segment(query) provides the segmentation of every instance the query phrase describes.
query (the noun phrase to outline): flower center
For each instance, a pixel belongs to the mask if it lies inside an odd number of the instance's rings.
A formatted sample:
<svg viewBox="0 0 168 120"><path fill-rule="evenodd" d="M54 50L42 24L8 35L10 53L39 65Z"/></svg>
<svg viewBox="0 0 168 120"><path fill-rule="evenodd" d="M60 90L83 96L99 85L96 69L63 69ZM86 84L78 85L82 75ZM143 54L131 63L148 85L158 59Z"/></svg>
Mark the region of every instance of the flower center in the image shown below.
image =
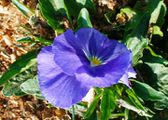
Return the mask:
<svg viewBox="0 0 168 120"><path fill-rule="evenodd" d="M102 63L98 58L94 57L93 56L90 60L91 66L97 66L101 64Z"/></svg>

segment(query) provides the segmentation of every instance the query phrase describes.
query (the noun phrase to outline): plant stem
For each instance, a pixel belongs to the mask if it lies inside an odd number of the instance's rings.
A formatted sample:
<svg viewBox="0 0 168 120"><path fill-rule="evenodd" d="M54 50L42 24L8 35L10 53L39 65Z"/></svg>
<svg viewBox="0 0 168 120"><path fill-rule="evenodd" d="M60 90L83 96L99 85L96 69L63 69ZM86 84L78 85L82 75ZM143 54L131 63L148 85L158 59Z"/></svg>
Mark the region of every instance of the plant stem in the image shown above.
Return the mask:
<svg viewBox="0 0 168 120"><path fill-rule="evenodd" d="M75 120L75 108L73 104L72 109L72 120Z"/></svg>

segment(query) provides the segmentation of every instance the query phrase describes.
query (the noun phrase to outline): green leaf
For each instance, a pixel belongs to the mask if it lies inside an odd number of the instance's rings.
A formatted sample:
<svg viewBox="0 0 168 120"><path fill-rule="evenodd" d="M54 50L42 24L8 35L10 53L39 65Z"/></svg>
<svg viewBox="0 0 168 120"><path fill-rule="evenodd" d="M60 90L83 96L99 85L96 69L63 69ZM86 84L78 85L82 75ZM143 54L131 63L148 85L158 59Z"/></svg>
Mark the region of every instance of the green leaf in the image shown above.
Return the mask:
<svg viewBox="0 0 168 120"><path fill-rule="evenodd" d="M112 110L113 112L116 106L115 92L114 94L113 91L111 89L105 88L103 92L102 101L101 99L101 103L100 107L101 105L100 114L101 114L100 119L103 120L109 120L110 116L112 112Z"/></svg>
<svg viewBox="0 0 168 120"><path fill-rule="evenodd" d="M68 15L70 18L70 20L75 18L76 20L78 16L80 11L82 8L86 8L86 9L90 10L90 12L96 13L96 8L92 0L64 0L65 5L67 10Z"/></svg>
<svg viewBox="0 0 168 120"><path fill-rule="evenodd" d="M131 36L133 37L129 36L127 39L126 44L128 48L132 51L133 58L132 59L133 65L136 65L140 57L141 58L143 55L143 51L146 46L147 46L148 42L146 41L149 39L142 37L144 36L137 37L139 36Z"/></svg>
<svg viewBox="0 0 168 120"><path fill-rule="evenodd" d="M44 39L45 38L39 37L34 36L33 38L35 39L35 42L39 42L47 46L51 45L53 41Z"/></svg>
<svg viewBox="0 0 168 120"><path fill-rule="evenodd" d="M135 93L133 89L127 89L126 92L127 93L130 100L136 108L140 109L144 111L145 109L143 105L141 103L138 97Z"/></svg>
<svg viewBox="0 0 168 120"><path fill-rule="evenodd" d="M36 67L38 66L35 65L33 66L21 73L17 75L11 79L3 85L2 93L6 96L10 96L14 95L17 96L21 96L26 95L20 88L20 86L23 82L27 80L27 79L34 78L34 76L35 76L37 72L35 71L37 71Z"/></svg>
<svg viewBox="0 0 168 120"><path fill-rule="evenodd" d="M26 43L30 42L31 43L35 41L33 41L31 36L27 36L25 37L24 37L17 39L17 42Z"/></svg>
<svg viewBox="0 0 168 120"><path fill-rule="evenodd" d="M161 30L159 26L153 26L152 34L154 35L158 35L162 37L163 37L163 32Z"/></svg>
<svg viewBox="0 0 168 120"><path fill-rule="evenodd" d="M98 117L96 110L95 109L91 116L88 116L90 117L83 119L86 120L99 120Z"/></svg>
<svg viewBox="0 0 168 120"><path fill-rule="evenodd" d="M151 12L150 24L156 24L160 26L162 25L164 21L164 17L166 14L167 9L165 4L164 4L163 0L150 0L147 10L148 8Z"/></svg>
<svg viewBox="0 0 168 120"><path fill-rule="evenodd" d="M139 63L137 66L137 68L143 76L142 76L144 81L148 84L154 88L158 91L164 93L165 98L157 101L158 102L154 103L155 105L155 109L161 110L162 109L168 108L168 103L167 105L168 99L168 67L168 61L160 56L155 54L149 47L146 50L145 48L143 59L142 57L143 63Z"/></svg>
<svg viewBox="0 0 168 120"><path fill-rule="evenodd" d="M152 115L141 109L139 109L134 106L130 104L126 101L122 99L119 99L118 102L119 105L123 107L129 109L127 110L131 110L135 112L139 115L141 116L152 117Z"/></svg>
<svg viewBox="0 0 168 120"><path fill-rule="evenodd" d="M36 64L36 61L37 51L31 51L26 54L22 56L11 65L10 65L8 70L4 73L0 79L0 85L4 84L6 82L13 77L22 72L26 70L35 64Z"/></svg>
<svg viewBox="0 0 168 120"><path fill-rule="evenodd" d="M132 80L133 84L133 88L136 94L140 97L145 100L156 101L157 101L161 100L165 98L165 95L161 92L156 90L147 84L139 82L135 80Z"/></svg>
<svg viewBox="0 0 168 120"><path fill-rule="evenodd" d="M67 11L69 15L69 17L72 17L77 18L81 8L80 7L75 0L64 0L65 5L67 9Z"/></svg>
<svg viewBox="0 0 168 120"><path fill-rule="evenodd" d="M125 41L125 42L127 46L132 52L133 56L133 61L132 59L133 65L136 65L139 59L140 58L141 58L143 54L142 53L144 49L147 45L148 44L148 40L146 36L147 34L148 27L150 16L149 14L145 14L143 15L139 18L135 17L135 22L137 19L137 22L134 27L136 28L130 28L132 29L131 33L126 36ZM129 29L129 26L126 27L128 27L127 30ZM132 27L131 23L130 26L131 27ZM127 33L127 32L128 31L124 32Z"/></svg>
<svg viewBox="0 0 168 120"><path fill-rule="evenodd" d="M81 9L81 10L78 17L77 21L78 27L78 29L84 27L92 27L92 25L89 17L89 13L86 8L85 8Z"/></svg>
<svg viewBox="0 0 168 120"><path fill-rule="evenodd" d="M8 82L6 83L5 83L3 88L2 91L3 95L8 97L13 95L20 96L25 95L25 93L21 91L20 87L19 89L20 83L14 82Z"/></svg>
<svg viewBox="0 0 168 120"><path fill-rule="evenodd" d="M161 9L164 5L163 1L159 0L149 0L145 9L143 13L142 11L138 8L143 7L139 0L134 8L135 13L133 18L132 19L127 25L125 29L125 37L124 39L127 46L132 52L133 54L133 64L136 65L139 59L140 58L142 57L142 53L144 49L148 44L147 33L149 24L154 23L155 23L160 19L158 19L160 15L159 15L161 11ZM162 15L162 16L163 17L165 15ZM164 13L161 13L162 14Z"/></svg>
<svg viewBox="0 0 168 120"><path fill-rule="evenodd" d="M165 97L165 99L160 100L154 103L154 108L158 110L161 110L168 109L168 97Z"/></svg>
<svg viewBox="0 0 168 120"><path fill-rule="evenodd" d="M27 17L31 17L34 13L32 10L20 2L18 1L20 0L12 0L12 2L23 14Z"/></svg>
<svg viewBox="0 0 168 120"><path fill-rule="evenodd" d="M42 43L42 44L47 46L52 44L53 41L45 39L41 37L35 36L27 36L25 37L24 37L17 39L17 42L25 43L29 43L27 42L32 43L36 43L34 42L38 43Z"/></svg>
<svg viewBox="0 0 168 120"><path fill-rule="evenodd" d="M66 10L66 7L64 3L64 0L39 0L39 7L41 12L43 16L47 21L48 24L55 30L59 33L62 33L64 31L63 28L63 24L61 22L63 18L63 17L67 17L67 13L68 14Z"/></svg>
<svg viewBox="0 0 168 120"><path fill-rule="evenodd" d="M168 66L168 61L161 56L156 54L157 53L153 53L155 52L149 47L147 47L144 52L144 54L143 61L153 63L159 63L164 65L165 67Z"/></svg>
<svg viewBox="0 0 168 120"><path fill-rule="evenodd" d="M88 118L94 113L95 109L96 108L102 94L101 93L99 94L94 98L93 102L92 102L84 115L85 120L87 118Z"/></svg>
<svg viewBox="0 0 168 120"><path fill-rule="evenodd" d="M143 56L144 65L150 69L144 69L144 70L146 73L146 78L150 80L153 83L155 83L155 88L156 88L160 91L161 91L168 96L168 71L167 73L168 69L168 61L160 56L156 55L154 57L154 53L152 56L152 50L146 49L144 52L144 58Z"/></svg>
<svg viewBox="0 0 168 120"><path fill-rule="evenodd" d="M126 103L125 105L123 104L123 107L128 108L126 109L131 110L138 113L140 116L152 117L152 114L154 114L154 112L150 110L151 109L144 107L146 106L143 106L141 102L142 102L142 98L141 101L140 101L138 97L134 91L133 89L127 89L126 92L128 95L128 97L129 99L123 103Z"/></svg>
<svg viewBox="0 0 168 120"><path fill-rule="evenodd" d="M20 87L23 92L27 94L35 96L40 99L44 99L43 98L41 94L40 89L37 78L33 78L35 79L29 79L21 84Z"/></svg>
<svg viewBox="0 0 168 120"><path fill-rule="evenodd" d="M82 8L86 8L91 12L96 13L96 7L93 1L94 0L76 0L76 2L77 2L79 7Z"/></svg>

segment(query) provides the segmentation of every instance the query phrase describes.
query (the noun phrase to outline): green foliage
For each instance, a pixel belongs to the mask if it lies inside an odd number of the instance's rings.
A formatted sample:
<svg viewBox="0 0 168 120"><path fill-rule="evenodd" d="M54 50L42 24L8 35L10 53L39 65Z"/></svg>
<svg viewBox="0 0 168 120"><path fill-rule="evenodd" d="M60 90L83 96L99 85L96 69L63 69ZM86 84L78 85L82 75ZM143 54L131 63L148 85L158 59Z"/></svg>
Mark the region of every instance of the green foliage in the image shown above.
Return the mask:
<svg viewBox="0 0 168 120"><path fill-rule="evenodd" d="M139 7L141 7L140 1L139 3L138 1L134 9L135 13L134 17L132 19L128 24L125 29L125 37L124 39L127 46L132 50L133 56L133 63L135 66L138 61L143 55L142 53L144 49L148 44L149 42L147 36L148 26L151 24L155 24L157 23L159 19L158 19L161 13L162 18L161 19L165 16L165 13L166 9L165 9L164 10L164 13L162 9L161 9L164 5L164 8L166 7L165 6L163 2L164 1L157 0L153 0L155 1L149 1L148 5L146 7L145 12L141 12L139 9Z"/></svg>
<svg viewBox="0 0 168 120"><path fill-rule="evenodd" d="M167 102L168 98L168 85L167 87L168 81L168 72L167 74L168 69L167 64L168 66L168 61L163 58L160 56L155 54L152 50L152 49L149 48L144 51L144 55L143 59L144 63L138 63L140 64L136 67L143 73L145 77L143 77L148 84L152 86L157 90L160 91L157 94L157 96L162 96L162 99L159 99L155 105L156 105L155 108L161 110L159 109L163 109L168 108ZM152 90L149 91L152 92Z"/></svg>
<svg viewBox="0 0 168 120"><path fill-rule="evenodd" d="M102 120L108 120L109 119L112 112L112 110L113 112L116 106L116 102L115 93L113 93L113 91L107 88L105 88L103 92L102 98L100 106L101 109L100 110L101 117L99 118Z"/></svg>
<svg viewBox="0 0 168 120"><path fill-rule="evenodd" d="M136 94L135 93L133 89L127 89L126 92L128 95L129 100L128 98L128 100L124 102L125 101L121 100L121 103L123 103L123 107L124 107L135 112L141 116L152 117L153 112L149 110L149 109L144 106L143 105ZM120 104L120 101L119 102Z"/></svg>
<svg viewBox="0 0 168 120"><path fill-rule="evenodd" d="M164 23L164 17L166 14L166 10L167 10L166 6L163 1L164 0L153 0L155 1L151 0L149 2L148 8L147 9L151 10L148 12L151 12L151 16L150 21L151 25L152 23L155 24L156 24L160 26Z"/></svg>
<svg viewBox="0 0 168 120"><path fill-rule="evenodd" d="M101 92L100 94L99 94L96 96L91 104L84 115L84 118L90 118L94 112L97 106L99 101L102 94Z"/></svg>
<svg viewBox="0 0 168 120"><path fill-rule="evenodd" d="M123 107L129 109L127 110L131 110L135 112L141 116L152 117L152 115L145 113L147 112L143 110L138 108L133 105L129 104L127 101L120 99L118 101L119 105Z"/></svg>
<svg viewBox="0 0 168 120"><path fill-rule="evenodd" d="M36 43L40 43L47 46L52 44L52 41L51 40L47 40L41 37L35 36L28 36L24 37L17 39L17 42L24 43L33 43L31 44Z"/></svg>
<svg viewBox="0 0 168 120"><path fill-rule="evenodd" d="M78 28L87 27L92 27L91 20L90 22L89 14L86 8L83 8L83 10L82 8L80 12L77 20Z"/></svg>
<svg viewBox="0 0 168 120"><path fill-rule="evenodd" d="M95 110L90 117L89 117L83 120L99 120L98 117L97 112L96 114L96 110Z"/></svg>
<svg viewBox="0 0 168 120"><path fill-rule="evenodd" d="M19 96L26 95L24 91L21 90L20 85L27 80L30 79L34 78L34 77L36 74L36 65L31 66L29 69L28 69L19 74L14 77L11 78L8 82L4 83L4 88L3 86L2 93L6 96L10 96L14 95ZM32 87L31 89L33 89Z"/></svg>
<svg viewBox="0 0 168 120"><path fill-rule="evenodd" d="M36 77L32 78L34 79L29 79L24 82L20 85L20 89L25 93L31 95L33 95L40 99L44 99L43 98L41 94L39 86L38 81Z"/></svg>
<svg viewBox="0 0 168 120"><path fill-rule="evenodd" d="M94 3L93 0L76 0L76 2L80 7L81 8L86 8L90 11L96 13L96 8Z"/></svg>
<svg viewBox="0 0 168 120"><path fill-rule="evenodd" d="M39 0L39 7L41 12L43 16L51 27L59 33L62 33L64 31L63 28L62 23L61 25L61 20L64 16L65 18L67 14L68 14L66 10L67 10L63 0Z"/></svg>
<svg viewBox="0 0 168 120"><path fill-rule="evenodd" d="M15 76L24 71L28 69L32 66L36 64L36 61L37 51L31 51L26 54L22 56L11 65L10 66L8 70L1 76L0 81L0 85L2 85L10 79Z"/></svg>
<svg viewBox="0 0 168 120"><path fill-rule="evenodd" d="M133 88L137 95L143 99L143 100L158 101L165 98L165 95L161 92L156 90L147 84L139 82L135 80L131 80L133 81Z"/></svg>
<svg viewBox="0 0 168 120"><path fill-rule="evenodd" d="M12 3L23 13L26 17L30 17L34 14L33 10L32 10L20 2L18 1L20 0L12 0Z"/></svg>
<svg viewBox="0 0 168 120"><path fill-rule="evenodd" d="M3 95L8 97L9 96L16 95L17 96L21 96L26 94L19 89L21 88L19 88L21 83L19 82L8 82L6 83L5 83L3 88L2 91Z"/></svg>
<svg viewBox="0 0 168 120"><path fill-rule="evenodd" d="M154 35L158 35L162 37L163 37L163 33L160 28L161 27L154 25L156 26L153 26L152 34Z"/></svg>
<svg viewBox="0 0 168 120"><path fill-rule="evenodd" d="M47 46L52 44L53 41L44 39L45 38L35 36L33 37L35 42L37 42L42 43L42 44Z"/></svg>
<svg viewBox="0 0 168 120"><path fill-rule="evenodd" d="M146 13L146 14L136 16L135 15L135 20L133 17L132 19L139 22L134 23L134 28L130 28L133 27L131 22L127 27L126 30L132 31L125 37L125 42L128 48L132 51L133 57L133 64L135 65L142 56L143 49L147 46L148 42L148 40L146 36L147 34L148 27L150 16L150 15ZM126 31L126 32L127 33L129 31Z"/></svg>
<svg viewBox="0 0 168 120"><path fill-rule="evenodd" d="M25 37L24 37L17 39L17 42L26 43L33 43L35 41L33 41L31 36L27 36Z"/></svg>
<svg viewBox="0 0 168 120"><path fill-rule="evenodd" d="M64 0L39 0L39 4L40 10L43 16L47 21L50 26L59 33L62 33L63 31L63 24L61 24L63 20L63 18L67 18L68 19L71 26L73 29L73 23L72 19L75 18L76 20L78 16L78 21L80 21L81 22L83 22L79 25L79 22L78 23L79 26L82 27L83 24L86 25L86 22L84 22L84 19L88 20L89 18L88 11L85 9L81 9L84 8L90 8L91 10L95 10L95 8L94 3L90 0L79 1L69 0L70 1ZM88 23L89 27L91 26L91 23ZM87 21L90 22L90 21L91 20Z"/></svg>

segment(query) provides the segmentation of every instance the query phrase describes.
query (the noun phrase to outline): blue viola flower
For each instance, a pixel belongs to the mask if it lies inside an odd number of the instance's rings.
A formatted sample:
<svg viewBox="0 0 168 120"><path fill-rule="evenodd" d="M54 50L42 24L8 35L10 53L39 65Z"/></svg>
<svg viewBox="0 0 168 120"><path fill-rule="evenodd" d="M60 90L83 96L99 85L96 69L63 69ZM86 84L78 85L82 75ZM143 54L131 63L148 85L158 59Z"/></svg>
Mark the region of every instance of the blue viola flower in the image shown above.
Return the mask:
<svg viewBox="0 0 168 120"><path fill-rule="evenodd" d="M64 108L69 108L74 104L80 102L85 95L86 95L90 88L95 87L108 87L114 84L121 82L129 86L128 77L135 77L135 73L131 65L132 61L132 57L131 53L124 44L120 43L115 40L111 40L107 38L107 37L96 30L92 28L82 28L75 33L74 34L72 30L68 30L55 38L54 42L51 46L43 47L37 58L38 64L38 77L41 91L43 96L52 104L59 107Z"/></svg>

